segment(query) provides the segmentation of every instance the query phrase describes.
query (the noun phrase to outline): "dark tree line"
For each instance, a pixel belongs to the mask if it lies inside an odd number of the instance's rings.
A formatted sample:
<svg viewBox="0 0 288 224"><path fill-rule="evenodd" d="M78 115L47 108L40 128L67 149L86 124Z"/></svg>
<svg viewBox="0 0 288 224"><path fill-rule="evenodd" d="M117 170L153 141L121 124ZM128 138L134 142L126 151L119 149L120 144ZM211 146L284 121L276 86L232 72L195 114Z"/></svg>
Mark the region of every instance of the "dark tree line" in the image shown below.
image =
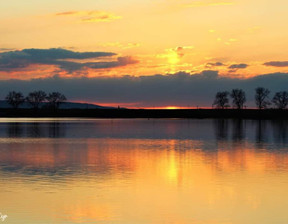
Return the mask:
<svg viewBox="0 0 288 224"><path fill-rule="evenodd" d="M229 105L229 101L228 96L229 96L229 92L225 91L223 92L217 92L215 97L215 101L214 101L213 105L217 105L215 106L220 109L224 109L230 107Z"/></svg>
<svg viewBox="0 0 288 224"><path fill-rule="evenodd" d="M269 98L270 91L268 89L261 87L259 87L255 89L255 102L258 109L266 109L270 104L271 106L271 101L270 103Z"/></svg>
<svg viewBox="0 0 288 224"><path fill-rule="evenodd" d="M255 89L255 103L258 109L264 109L268 108L268 106L272 104L278 109L285 109L288 105L288 92L284 91L276 92L271 101L269 97L270 92L267 88L259 87ZM232 104L233 108L239 109L243 109L245 105L246 99L246 95L244 91L240 89L234 89L230 92L225 91L221 92L217 92L215 96L215 100L214 101L213 106L218 109L224 109L230 107L229 100L229 96L230 96L232 100Z"/></svg>
<svg viewBox="0 0 288 224"><path fill-rule="evenodd" d="M222 92L217 92L215 98L213 105L214 106L219 109L222 109L230 107L229 102L229 95L232 99L233 107L237 108L238 109L242 109L244 106L245 101L246 103L246 96L244 91L240 89L233 89L230 93L226 91Z"/></svg>
<svg viewBox="0 0 288 224"><path fill-rule="evenodd" d="M49 93L48 96L44 91L38 90L40 91L34 91L29 93L27 97L23 97L25 96L20 92L18 92L12 91L8 93L5 99L9 105L10 104L14 109L17 109L22 103L27 102L36 110L40 108L41 103L46 102L49 108L55 109L55 110L59 108L60 104L66 101L66 97L62 93L56 92Z"/></svg>
<svg viewBox="0 0 288 224"><path fill-rule="evenodd" d="M233 101L233 106L237 108L238 109L243 109L244 105L244 104L246 101L246 95L244 91L240 89L233 89L230 94Z"/></svg>

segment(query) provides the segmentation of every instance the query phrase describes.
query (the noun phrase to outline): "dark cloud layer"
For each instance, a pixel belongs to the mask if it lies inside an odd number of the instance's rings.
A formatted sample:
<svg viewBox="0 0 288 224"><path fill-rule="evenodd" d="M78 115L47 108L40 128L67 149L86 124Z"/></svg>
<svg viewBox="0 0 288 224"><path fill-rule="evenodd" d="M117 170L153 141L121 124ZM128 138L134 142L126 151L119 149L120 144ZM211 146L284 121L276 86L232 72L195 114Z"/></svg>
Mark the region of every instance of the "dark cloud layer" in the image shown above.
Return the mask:
<svg viewBox="0 0 288 224"><path fill-rule="evenodd" d="M15 49L13 48L0 48L0 54L2 52L11 51L15 51Z"/></svg>
<svg viewBox="0 0 288 224"><path fill-rule="evenodd" d="M248 64L242 64L244 63L240 64L233 64L228 67L230 69L244 69L248 67Z"/></svg>
<svg viewBox="0 0 288 224"><path fill-rule="evenodd" d="M118 57L116 60L112 61L93 62L83 63L70 62L66 61L56 62L55 65L57 65L62 69L67 71L72 72L86 68L97 69L113 68L116 67L126 66L126 65L138 63L138 61L133 59L132 57Z"/></svg>
<svg viewBox="0 0 288 224"><path fill-rule="evenodd" d="M206 64L208 65L206 66L214 66L212 67L216 66L215 67L219 66L223 66L225 65L221 62L211 62Z"/></svg>
<svg viewBox="0 0 288 224"><path fill-rule="evenodd" d="M92 102L105 103L116 103L120 105L133 103L140 106L165 106L169 105L186 106L194 106L207 107L211 106L217 91L230 91L234 88L241 88L247 93L248 106L254 106L254 95L256 87L264 87L270 89L272 95L277 91L288 90L288 73L282 73L268 74L246 79L224 77L218 76L218 71L204 71L200 73L191 75L183 72L169 75L159 75L136 77L129 76L108 78L60 78L57 75L51 78L39 79L35 79L27 81L19 80L4 80L0 81L0 89L1 93L0 97L3 99L10 90L21 91L25 94L31 91L40 89L48 92L55 91L59 91L65 94L69 100L84 100Z"/></svg>
<svg viewBox="0 0 288 224"><path fill-rule="evenodd" d="M103 68L108 68L122 66L138 62L129 57L120 57L113 61L91 62L87 63L73 62L67 60L74 59L78 60L99 58L115 56L117 54L110 52L76 52L60 48L52 48L50 49L26 49L19 51L12 51L0 53L0 71L12 71L16 69L26 68L30 65L36 64L53 65L59 66L60 68L71 72L85 68L92 68L96 69Z"/></svg>
<svg viewBox="0 0 288 224"><path fill-rule="evenodd" d="M281 67L288 67L288 61L272 61L264 63L264 65L268 66Z"/></svg>

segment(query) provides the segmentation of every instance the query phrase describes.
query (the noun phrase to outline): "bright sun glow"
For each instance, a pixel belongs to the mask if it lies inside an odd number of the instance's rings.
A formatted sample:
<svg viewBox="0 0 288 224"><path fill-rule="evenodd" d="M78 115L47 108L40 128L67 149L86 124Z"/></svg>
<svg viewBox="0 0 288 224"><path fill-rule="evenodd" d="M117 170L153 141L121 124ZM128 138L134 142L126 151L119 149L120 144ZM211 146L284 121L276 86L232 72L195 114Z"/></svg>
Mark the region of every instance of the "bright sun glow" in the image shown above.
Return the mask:
<svg viewBox="0 0 288 224"><path fill-rule="evenodd" d="M180 107L174 106L168 106L163 109L182 109Z"/></svg>
<svg viewBox="0 0 288 224"><path fill-rule="evenodd" d="M179 60L179 56L176 52L172 52L168 54L167 59L168 57L168 62L171 64L175 64L179 63L180 59Z"/></svg>

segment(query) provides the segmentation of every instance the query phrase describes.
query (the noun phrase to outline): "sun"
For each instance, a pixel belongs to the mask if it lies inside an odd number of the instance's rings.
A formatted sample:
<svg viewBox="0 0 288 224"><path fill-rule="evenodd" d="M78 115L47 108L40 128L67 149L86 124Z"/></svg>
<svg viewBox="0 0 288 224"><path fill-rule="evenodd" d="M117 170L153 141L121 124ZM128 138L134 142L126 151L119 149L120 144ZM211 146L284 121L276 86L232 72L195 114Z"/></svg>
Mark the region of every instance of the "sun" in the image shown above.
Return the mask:
<svg viewBox="0 0 288 224"><path fill-rule="evenodd" d="M175 52L171 52L167 55L168 61L170 64L175 64L179 63L180 60L179 55Z"/></svg>
<svg viewBox="0 0 288 224"><path fill-rule="evenodd" d="M169 106L165 107L165 109L179 109L179 107L175 106Z"/></svg>

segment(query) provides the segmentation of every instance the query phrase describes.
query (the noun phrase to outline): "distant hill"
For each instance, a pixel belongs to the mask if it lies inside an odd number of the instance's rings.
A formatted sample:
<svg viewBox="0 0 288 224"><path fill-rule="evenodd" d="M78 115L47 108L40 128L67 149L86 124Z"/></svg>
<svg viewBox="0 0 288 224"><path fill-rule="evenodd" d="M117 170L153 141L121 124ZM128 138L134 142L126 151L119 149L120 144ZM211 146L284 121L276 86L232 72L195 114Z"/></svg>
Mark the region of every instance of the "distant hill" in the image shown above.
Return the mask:
<svg viewBox="0 0 288 224"><path fill-rule="evenodd" d="M84 103L64 102L66 103L64 103L60 104L60 109L117 109L114 107L106 107L92 104ZM0 108L12 108L11 105L10 105L6 102L8 101L0 100ZM19 106L19 108L27 109L28 108L32 108L30 104L26 102ZM41 103L40 107L43 107L48 104L46 103Z"/></svg>

